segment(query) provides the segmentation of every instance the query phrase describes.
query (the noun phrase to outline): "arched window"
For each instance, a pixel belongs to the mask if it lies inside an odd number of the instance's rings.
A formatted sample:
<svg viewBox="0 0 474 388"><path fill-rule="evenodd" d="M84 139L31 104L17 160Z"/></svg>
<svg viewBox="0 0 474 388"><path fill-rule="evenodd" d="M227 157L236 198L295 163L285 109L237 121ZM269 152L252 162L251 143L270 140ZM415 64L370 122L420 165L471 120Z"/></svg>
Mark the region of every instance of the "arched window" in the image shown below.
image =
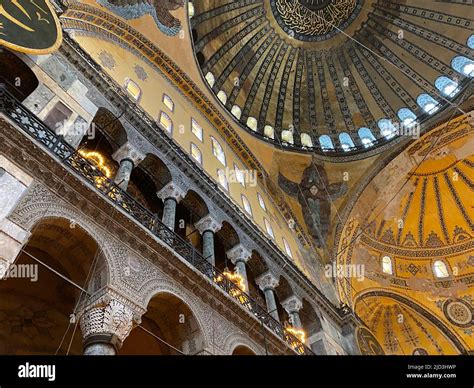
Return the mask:
<svg viewBox="0 0 474 388"><path fill-rule="evenodd" d="M474 61L463 56L457 56L451 61L451 65L454 70L463 75L469 77L474 77Z"/></svg>
<svg viewBox="0 0 474 388"><path fill-rule="evenodd" d="M272 226L266 218L264 218L264 222L266 231L268 235L271 239L273 239L275 238Z"/></svg>
<svg viewBox="0 0 474 388"><path fill-rule="evenodd" d="M382 271L387 274L393 275L393 270L392 259L388 256L384 256L382 259Z"/></svg>
<svg viewBox="0 0 474 388"><path fill-rule="evenodd" d="M264 135L269 138L274 139L274 129L273 127L269 125L265 125L264 130Z"/></svg>
<svg viewBox="0 0 474 388"><path fill-rule="evenodd" d="M220 90L217 95L218 99L225 105L227 101L227 95L224 91Z"/></svg>
<svg viewBox="0 0 474 388"><path fill-rule="evenodd" d="M244 172L240 169L239 168L235 163L234 165L234 166L235 175L237 182L241 184L244 188L245 186L245 176Z"/></svg>
<svg viewBox="0 0 474 388"><path fill-rule="evenodd" d="M213 137L211 135L212 149L213 154L225 167L226 165L226 159L225 154L222 147L218 141Z"/></svg>
<svg viewBox="0 0 474 388"><path fill-rule="evenodd" d="M173 123L171 119L168 114L162 111L161 110L160 115L159 122L162 127L169 133L171 134L173 129Z"/></svg>
<svg viewBox="0 0 474 388"><path fill-rule="evenodd" d="M202 164L202 154L199 148L193 143L191 143L191 154L192 158L198 162L200 164Z"/></svg>
<svg viewBox="0 0 474 388"><path fill-rule="evenodd" d="M197 122L194 118L191 118L191 130L194 135L202 142L203 140L203 130L202 128Z"/></svg>
<svg viewBox="0 0 474 388"><path fill-rule="evenodd" d="M215 79L214 75L210 72L208 72L205 77L205 78L207 82L211 88L213 87L215 83Z"/></svg>
<svg viewBox="0 0 474 388"><path fill-rule="evenodd" d="M231 110L232 115L238 119L240 119L242 112L240 107L234 104Z"/></svg>
<svg viewBox="0 0 474 388"><path fill-rule="evenodd" d="M217 170L218 177L218 181L221 187L225 189L225 191L227 191L229 190L228 181L225 173L224 170L220 169Z"/></svg>
<svg viewBox="0 0 474 388"><path fill-rule="evenodd" d="M241 196L242 202L244 209L248 215L252 216L252 210L251 205L249 201L246 196L242 194Z"/></svg>
<svg viewBox="0 0 474 388"><path fill-rule="evenodd" d="M424 93L419 95L417 99L417 103L426 113L431 114L435 113L439 108L438 104L439 104L434 98L427 94Z"/></svg>
<svg viewBox="0 0 474 388"><path fill-rule="evenodd" d="M334 150L334 146L332 141L330 137L327 135L323 135L319 137L319 142L323 151L330 150Z"/></svg>
<svg viewBox="0 0 474 388"><path fill-rule="evenodd" d="M189 1L188 4L188 12L189 18L192 18L195 14L195 9L193 3L194 2Z"/></svg>
<svg viewBox="0 0 474 388"><path fill-rule="evenodd" d="M301 133L300 137L301 141L301 144L306 147L313 147L313 143L310 135L306 133Z"/></svg>
<svg viewBox="0 0 474 388"><path fill-rule="evenodd" d="M260 207L266 212L266 205L264 199L260 193L257 193L257 195Z"/></svg>
<svg viewBox="0 0 474 388"><path fill-rule="evenodd" d="M469 48L474 49L474 34L470 35L470 36L467 41L467 44Z"/></svg>
<svg viewBox="0 0 474 388"><path fill-rule="evenodd" d="M291 248L287 240L284 237L282 238L285 249L287 256L290 256L288 257L293 258Z"/></svg>
<svg viewBox="0 0 474 388"><path fill-rule="evenodd" d="M174 103L172 99L167 94L163 94L163 98L162 100L165 106L172 112L174 112Z"/></svg>
<svg viewBox="0 0 474 388"><path fill-rule="evenodd" d="M293 132L290 130L283 130L281 134L281 137L282 141L290 144L294 144Z"/></svg>
<svg viewBox="0 0 474 388"><path fill-rule="evenodd" d="M441 76L436 79L435 84L436 87L444 96L449 97L454 97L459 91L459 87L458 83L449 78L444 76Z"/></svg>
<svg viewBox="0 0 474 388"><path fill-rule="evenodd" d="M140 100L141 94L142 93L140 88L137 83L136 83L130 79L126 79L124 87L126 91L134 100L138 102Z"/></svg>
<svg viewBox="0 0 474 388"><path fill-rule="evenodd" d="M386 139L390 139L394 137L396 134L397 130L391 121L392 120L386 119L382 119L378 121L378 126L380 130L381 135L385 137Z"/></svg>
<svg viewBox="0 0 474 388"><path fill-rule="evenodd" d="M247 120L247 127L254 131L258 130L257 129L257 123L258 125L257 119L253 117L249 117Z"/></svg>
<svg viewBox="0 0 474 388"><path fill-rule="evenodd" d="M352 139L349 134L348 134L344 132L339 135L339 139L341 146L342 149L346 152L350 150L350 149L354 147L354 144Z"/></svg>
<svg viewBox="0 0 474 388"><path fill-rule="evenodd" d="M441 260L436 260L433 264L433 270L435 277L440 278L444 278L449 277L449 273L446 264Z"/></svg>
<svg viewBox="0 0 474 388"><path fill-rule="evenodd" d="M416 123L416 116L410 109L406 108L401 108L398 112L398 116L401 122L405 127L409 127Z"/></svg>
<svg viewBox="0 0 474 388"><path fill-rule="evenodd" d="M371 147L376 139L375 138L372 133L370 129L366 127L362 127L358 130L358 134L360 138L362 143L366 148Z"/></svg>

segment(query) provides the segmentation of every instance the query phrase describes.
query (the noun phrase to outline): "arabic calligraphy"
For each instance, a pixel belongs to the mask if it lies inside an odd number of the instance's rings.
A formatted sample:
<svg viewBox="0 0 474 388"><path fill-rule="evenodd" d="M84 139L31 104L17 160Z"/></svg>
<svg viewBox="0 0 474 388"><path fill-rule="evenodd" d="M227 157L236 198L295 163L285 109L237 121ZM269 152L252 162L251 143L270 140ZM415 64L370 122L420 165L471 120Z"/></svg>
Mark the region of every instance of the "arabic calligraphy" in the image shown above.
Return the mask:
<svg viewBox="0 0 474 388"><path fill-rule="evenodd" d="M354 12L357 5L357 0L339 0L328 2L324 7L309 7L304 5L308 2L297 0L276 0L276 8L284 23L289 29L299 34L314 36L327 34L336 29L346 21L347 21Z"/></svg>

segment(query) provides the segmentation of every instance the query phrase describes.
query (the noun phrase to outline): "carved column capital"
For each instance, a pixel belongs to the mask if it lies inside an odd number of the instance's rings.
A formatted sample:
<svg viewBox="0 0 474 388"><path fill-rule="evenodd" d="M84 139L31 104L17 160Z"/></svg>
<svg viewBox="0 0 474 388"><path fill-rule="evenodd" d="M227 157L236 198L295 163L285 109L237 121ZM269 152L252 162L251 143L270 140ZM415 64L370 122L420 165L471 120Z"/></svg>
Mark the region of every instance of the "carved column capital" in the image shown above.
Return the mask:
<svg viewBox="0 0 474 388"><path fill-rule="evenodd" d="M297 313L299 312L303 305L302 300L298 297L294 295L292 295L282 302L282 305L287 312L288 314Z"/></svg>
<svg viewBox="0 0 474 388"><path fill-rule="evenodd" d="M119 163L124 160L127 159L133 162L134 166L137 166L144 158L145 160L146 155L140 151L133 145L129 141L120 147L111 157Z"/></svg>
<svg viewBox="0 0 474 388"><path fill-rule="evenodd" d="M103 301L90 305L85 308L80 320L80 325L85 343L89 342L93 342L97 340L104 342L108 341L118 350L122 345L123 341L127 338L135 324L138 324L134 320L134 313L132 309L119 301L114 299L107 302Z"/></svg>
<svg viewBox="0 0 474 388"><path fill-rule="evenodd" d="M195 226L202 235L205 231L212 231L214 234L222 228L222 223L221 223L215 219L209 214L208 215L199 220L195 225Z"/></svg>
<svg viewBox="0 0 474 388"><path fill-rule="evenodd" d="M227 256L231 261L234 265L238 262L242 262L247 263L250 258L252 254L252 252L250 251L241 244L238 244L226 252Z"/></svg>
<svg viewBox="0 0 474 388"><path fill-rule="evenodd" d="M157 194L158 197L164 201L169 198L171 198L175 199L178 204L186 195L186 192L183 190L173 182L170 182L162 188Z"/></svg>
<svg viewBox="0 0 474 388"><path fill-rule="evenodd" d="M262 291L269 289L273 290L278 286L279 282L279 275L278 277L271 272L267 271L256 279L256 282Z"/></svg>

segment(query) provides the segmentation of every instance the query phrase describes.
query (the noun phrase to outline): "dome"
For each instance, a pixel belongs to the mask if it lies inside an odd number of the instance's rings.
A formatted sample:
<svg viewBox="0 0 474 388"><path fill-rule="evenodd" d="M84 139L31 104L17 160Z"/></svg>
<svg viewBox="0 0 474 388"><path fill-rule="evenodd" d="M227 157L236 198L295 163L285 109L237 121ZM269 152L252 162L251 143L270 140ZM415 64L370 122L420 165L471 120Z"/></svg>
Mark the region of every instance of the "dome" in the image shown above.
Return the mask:
<svg viewBox="0 0 474 388"><path fill-rule="evenodd" d="M196 58L203 75L213 74L213 82L207 83L216 96L220 96L219 101L230 112L239 106L239 114L231 116L243 129L279 147L335 155L366 151L399 138L382 130L377 123L390 121L396 129L404 124L398 113L402 110L412 112L410 120L417 125L438 114L460 97L469 80L469 67L455 58L471 58L469 44L472 40L469 30L463 27L470 21L464 18L465 8L460 4L437 3L430 5L430 12L426 13L413 0L401 4L383 1L327 0L259 0L226 3L210 0L194 2L194 14L190 21ZM366 128L374 135L374 139L360 136L360 128ZM274 137L266 136L264 130L269 127L274 128ZM427 97L436 104L428 110L425 103ZM340 139L343 133L350 137L354 145ZM292 142L285 140L289 129L292 134ZM320 143L329 144L328 137L334 147L322 147ZM427 96L421 104L419 96ZM253 126L247 125L250 117Z"/></svg>

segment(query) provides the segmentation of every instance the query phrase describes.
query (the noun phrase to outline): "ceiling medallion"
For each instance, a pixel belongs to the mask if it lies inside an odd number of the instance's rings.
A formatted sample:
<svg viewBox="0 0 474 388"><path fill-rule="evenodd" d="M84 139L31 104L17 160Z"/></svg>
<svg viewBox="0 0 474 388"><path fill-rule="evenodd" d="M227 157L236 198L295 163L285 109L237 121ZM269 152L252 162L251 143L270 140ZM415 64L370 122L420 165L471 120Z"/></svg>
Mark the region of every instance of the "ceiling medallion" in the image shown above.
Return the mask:
<svg viewBox="0 0 474 388"><path fill-rule="evenodd" d="M453 324L459 327L471 327L474 322L474 317L473 310L469 303L462 299L450 299L445 302L443 306L443 310L444 314L449 321Z"/></svg>
<svg viewBox="0 0 474 388"><path fill-rule="evenodd" d="M281 28L290 36L299 40L309 42L326 40L336 35L339 31L344 29L353 21L360 11L364 0L270 0L271 8L276 19Z"/></svg>

